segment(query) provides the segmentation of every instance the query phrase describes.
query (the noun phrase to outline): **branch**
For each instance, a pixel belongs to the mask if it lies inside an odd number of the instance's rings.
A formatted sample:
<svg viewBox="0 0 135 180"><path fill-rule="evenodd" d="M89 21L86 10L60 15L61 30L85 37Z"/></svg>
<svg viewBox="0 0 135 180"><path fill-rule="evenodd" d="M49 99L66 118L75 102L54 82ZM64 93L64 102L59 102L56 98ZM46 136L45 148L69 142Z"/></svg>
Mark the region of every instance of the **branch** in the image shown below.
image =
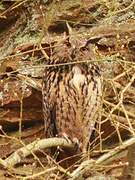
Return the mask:
<svg viewBox="0 0 135 180"><path fill-rule="evenodd" d="M37 140L19 149L9 156L8 158L4 160L0 159L0 164L6 168L10 168L17 164L18 163L20 163L22 158L24 158L33 153L42 149L46 149L48 148L60 146L60 147L69 148L71 149L74 148L73 142L72 144L71 142L66 140L67 139L59 138L47 138L49 139L45 139Z"/></svg>

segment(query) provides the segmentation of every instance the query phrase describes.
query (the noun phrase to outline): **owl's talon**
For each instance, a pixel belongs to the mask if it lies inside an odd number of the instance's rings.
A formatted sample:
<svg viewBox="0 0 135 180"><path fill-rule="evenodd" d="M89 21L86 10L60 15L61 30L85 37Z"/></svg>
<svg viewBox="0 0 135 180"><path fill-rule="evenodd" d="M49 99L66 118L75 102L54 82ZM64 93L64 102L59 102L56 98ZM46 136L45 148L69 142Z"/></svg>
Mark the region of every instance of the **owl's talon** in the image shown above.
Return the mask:
<svg viewBox="0 0 135 180"><path fill-rule="evenodd" d="M80 144L78 139L76 138L71 139L66 133L62 133L62 135L66 140L68 143L72 143L74 146L75 151L76 151L80 148Z"/></svg>
<svg viewBox="0 0 135 180"><path fill-rule="evenodd" d="M64 137L64 140L65 138L68 143L69 143L73 142L72 141L69 136L65 133L62 133L62 137Z"/></svg>
<svg viewBox="0 0 135 180"><path fill-rule="evenodd" d="M79 138L73 138L73 141L72 141L76 150L80 149L81 145L78 139Z"/></svg>

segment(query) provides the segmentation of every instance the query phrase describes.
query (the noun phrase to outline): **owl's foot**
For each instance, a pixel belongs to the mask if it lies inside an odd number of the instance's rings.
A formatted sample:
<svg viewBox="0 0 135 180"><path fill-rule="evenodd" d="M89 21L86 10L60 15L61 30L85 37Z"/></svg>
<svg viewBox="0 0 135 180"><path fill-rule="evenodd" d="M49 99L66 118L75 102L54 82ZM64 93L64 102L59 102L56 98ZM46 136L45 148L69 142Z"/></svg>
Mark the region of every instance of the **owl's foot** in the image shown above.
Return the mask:
<svg viewBox="0 0 135 180"><path fill-rule="evenodd" d="M65 133L62 133L62 137L65 139L67 139L65 140L69 143L73 142L72 141L69 136Z"/></svg>
<svg viewBox="0 0 135 180"><path fill-rule="evenodd" d="M63 133L58 136L60 137L64 137L62 138L67 139L65 140L69 143L73 143L75 151L76 149L77 151L80 147L79 140L76 138L71 139L66 133Z"/></svg>

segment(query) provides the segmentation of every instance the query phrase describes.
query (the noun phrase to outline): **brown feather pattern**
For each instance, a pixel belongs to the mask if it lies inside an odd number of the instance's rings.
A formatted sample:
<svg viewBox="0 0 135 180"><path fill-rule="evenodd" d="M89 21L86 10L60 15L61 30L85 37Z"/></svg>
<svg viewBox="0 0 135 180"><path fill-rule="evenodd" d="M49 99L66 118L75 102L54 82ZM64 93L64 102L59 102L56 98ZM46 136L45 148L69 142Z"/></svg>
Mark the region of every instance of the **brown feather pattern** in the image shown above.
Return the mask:
<svg viewBox="0 0 135 180"><path fill-rule="evenodd" d="M43 82L43 87L42 91L43 97L43 108L45 123L45 129L46 137L63 136L65 133L72 141L76 137L80 143L81 149L86 149L90 139L91 134L95 125L95 123L99 117L99 110L101 102L102 88L102 78L97 64L91 63L89 60L89 63L79 63L79 61L92 59L93 54L90 43L86 43L81 46L78 45L79 43L73 45L68 38L60 43L57 43L53 49L52 48L52 53L48 62L49 65L53 65L55 66L46 67L44 71ZM59 66L57 65L61 63L70 63L63 65ZM69 64L73 62L76 62L76 64Z"/></svg>

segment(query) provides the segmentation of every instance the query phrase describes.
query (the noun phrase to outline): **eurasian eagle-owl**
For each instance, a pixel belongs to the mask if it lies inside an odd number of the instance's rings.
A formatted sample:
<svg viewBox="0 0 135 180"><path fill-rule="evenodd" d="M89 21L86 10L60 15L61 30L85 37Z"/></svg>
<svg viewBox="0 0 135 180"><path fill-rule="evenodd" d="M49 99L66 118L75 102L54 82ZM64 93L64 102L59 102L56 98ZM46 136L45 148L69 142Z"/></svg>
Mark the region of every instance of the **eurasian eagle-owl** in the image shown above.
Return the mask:
<svg viewBox="0 0 135 180"><path fill-rule="evenodd" d="M61 137L67 135L71 140L78 139L81 149L85 150L88 146L91 134L94 128L96 122L99 116L99 110L101 102L102 88L102 80L98 66L90 61L94 59L93 52L89 41L79 40L72 42L68 37L60 42L57 42L51 49L51 54L47 62L47 66L44 71L43 82L43 87L42 91L43 97L43 110L45 122L45 129L46 137L54 137L56 136Z"/></svg>

